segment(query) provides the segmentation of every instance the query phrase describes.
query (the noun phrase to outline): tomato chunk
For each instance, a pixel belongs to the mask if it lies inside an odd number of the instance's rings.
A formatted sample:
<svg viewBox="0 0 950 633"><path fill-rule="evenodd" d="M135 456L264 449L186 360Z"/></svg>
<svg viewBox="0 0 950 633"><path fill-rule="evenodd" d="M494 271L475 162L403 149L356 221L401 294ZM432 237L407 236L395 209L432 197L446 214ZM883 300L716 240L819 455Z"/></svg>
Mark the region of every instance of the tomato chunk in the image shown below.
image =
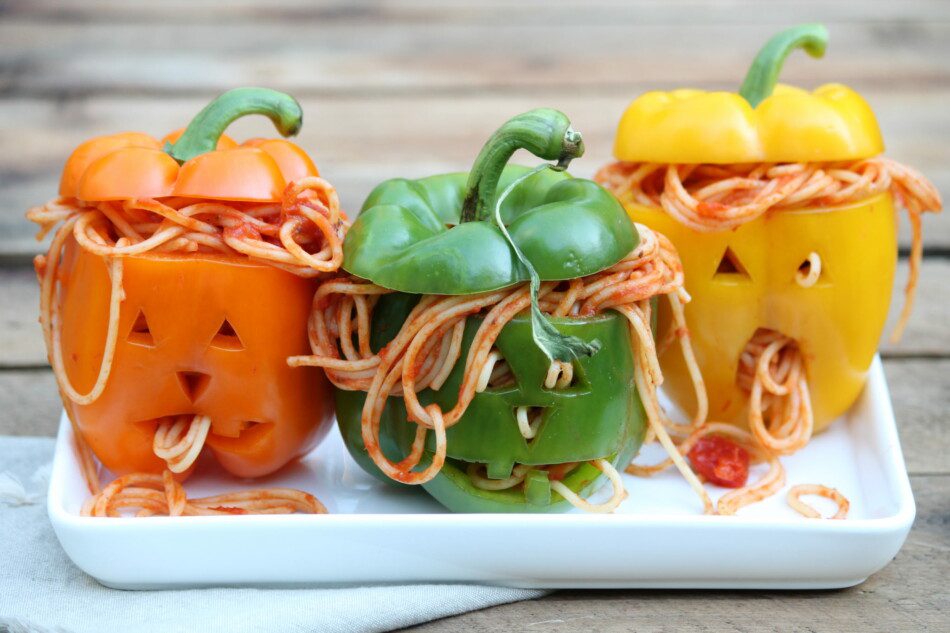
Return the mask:
<svg viewBox="0 0 950 633"><path fill-rule="evenodd" d="M737 488L744 486L748 478L750 457L746 449L727 438L713 435L701 438L689 452L688 456L694 470L711 483L722 487Z"/></svg>

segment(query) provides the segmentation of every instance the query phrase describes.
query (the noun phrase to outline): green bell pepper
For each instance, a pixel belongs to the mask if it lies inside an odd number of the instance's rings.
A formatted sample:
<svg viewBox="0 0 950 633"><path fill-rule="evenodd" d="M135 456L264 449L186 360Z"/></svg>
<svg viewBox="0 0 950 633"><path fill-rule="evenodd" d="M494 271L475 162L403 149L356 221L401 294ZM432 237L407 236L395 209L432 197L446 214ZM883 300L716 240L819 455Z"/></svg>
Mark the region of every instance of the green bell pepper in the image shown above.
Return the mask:
<svg viewBox="0 0 950 633"><path fill-rule="evenodd" d="M371 346L376 353L395 336L421 295L470 295L530 282L531 312L508 321L494 344L510 365L515 385L478 392L459 421L446 432L447 458L443 469L422 487L446 507L459 512L538 512L568 509L569 503L551 488L546 469L529 469L523 485L497 492L475 487L467 472L469 464L484 464L489 479L507 479L516 464L530 467L579 463L561 480L575 492L584 496L602 480L601 472L588 462L603 458L622 468L638 449L645 433L645 414L634 384L634 360L627 321L613 312L586 318L546 318L537 306L541 281L567 280L594 274L620 261L635 248L640 237L617 200L593 181L572 178L563 171L571 159L583 153L583 142L562 112L536 109L507 121L486 143L469 174L451 174L415 180L395 179L379 185L370 195L344 241L344 270L398 293L382 296L373 309ZM365 451L360 425L366 393L337 391L337 419L347 447L360 466L383 481L389 481ZM379 445L386 458L397 462L407 455L418 426L408 420L403 398L389 397L381 415ZM422 406L437 403L444 412L456 405L469 348L482 320L478 317L467 318L460 359L441 388L418 393ZM565 389L542 388L552 359L573 363L574 381ZM535 438L527 441L518 429L517 407L543 407ZM518 148L525 148L544 159L558 162L535 169L504 166ZM426 461L435 448L430 434Z"/></svg>
<svg viewBox="0 0 950 633"><path fill-rule="evenodd" d="M626 321L618 313L611 312L588 318L560 318L551 320L559 331L587 340L599 339L604 346L597 354L574 361L574 383L565 389L549 390L542 387L550 361L532 344L529 317L519 315L503 328L495 345L507 361L516 379L513 386L489 389L476 395L458 423L447 430L448 459L439 474L421 487L446 507L455 512L548 512L569 509L569 504L549 486L546 471L532 471L525 486L497 491L482 490L473 484L465 471L468 463L486 464L488 478L503 479L510 475L514 464L542 466L605 459L622 469L640 447L646 428L645 414L633 381L634 361ZM383 481L391 482L368 457L361 439L361 414L365 398L364 392L338 391L336 398L338 423L348 451L362 468ZM417 426L408 421L402 397L389 397L380 424L380 445L389 459L398 461L407 455ZM393 338L418 296L396 294L382 297L374 310L373 345L376 350ZM437 403L446 411L455 405L464 372L464 362L458 362L441 389L420 391L419 398L424 405ZM600 483L601 472L584 462L565 477L564 484L583 496ZM519 431L514 412L518 406L545 407L535 438L527 441ZM468 318L460 358L465 358L481 319ZM428 449L435 449L430 435Z"/></svg>

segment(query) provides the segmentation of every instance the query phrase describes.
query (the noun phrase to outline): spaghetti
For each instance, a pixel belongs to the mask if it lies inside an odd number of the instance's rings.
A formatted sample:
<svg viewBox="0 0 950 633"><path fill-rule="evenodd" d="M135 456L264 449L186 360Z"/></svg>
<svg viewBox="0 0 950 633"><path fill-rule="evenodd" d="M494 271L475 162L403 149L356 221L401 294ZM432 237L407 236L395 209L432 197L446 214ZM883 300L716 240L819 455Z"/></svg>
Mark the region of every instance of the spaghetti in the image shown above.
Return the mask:
<svg viewBox="0 0 950 633"><path fill-rule="evenodd" d="M159 423L153 441L153 453L166 462L167 469L173 473L181 473L187 471L195 462L203 446L208 433L211 427L211 420L209 416L195 415L190 420L188 416L179 416L175 418L163 420Z"/></svg>
<svg viewBox="0 0 950 633"><path fill-rule="evenodd" d="M314 297L309 332L313 355L289 358L291 366L321 366L333 384L342 389L367 392L361 420L362 440L371 459L388 477L406 484L423 484L437 475L446 458L445 430L460 421L476 393L487 388L493 377L501 380L507 372L493 346L504 325L531 305L528 284L474 295L452 296L424 295L410 313L395 338L376 354L371 352L369 342L372 310L379 297L392 291L352 277L341 277L322 283ZM683 288L682 267L673 245L664 237L639 224L640 244L618 263L596 274L564 282L542 282L538 300L542 311L552 316L587 317L612 309L627 317L638 361L636 367L637 385L643 395L650 426L658 436L666 434L664 417L655 395L662 379L650 324L652 298L663 294L669 299L677 326L675 334L685 354L696 393L697 416L693 424L702 424L707 411L705 388L690 347L681 305L689 300ZM418 425L409 456L399 462L391 462L380 449L379 438L382 409L389 396L403 397L410 420ZM467 356L456 405L444 413L438 405L421 406L416 394L424 389L437 387L460 359L460 340L467 316L483 316ZM551 487L574 505L590 511L612 511L624 497L622 482L612 465L600 459L589 463L606 475L615 489L609 501L595 506L573 494L563 494L563 465L547 467L558 470ZM527 469L517 464L510 478L498 481L485 479L474 465L468 471L473 484L488 489L510 488L522 484ZM567 387L574 378L571 363L553 362L545 378L545 385ZM412 470L421 462L428 430L436 432L433 460L423 471ZM525 409L522 435L534 433Z"/></svg>
<svg viewBox="0 0 950 633"><path fill-rule="evenodd" d="M740 508L771 496L781 490L785 482L785 470L777 457L793 453L807 445L813 431L813 421L802 353L793 339L771 330L759 329L743 350L737 372L737 382L750 396L748 419L750 432L722 422L711 422L695 425L690 433L678 443L661 441L669 456L661 462L651 465L631 464L626 471L637 476L648 477L664 471L675 463L702 501L707 513L712 513L713 505L705 489L684 458L701 438L711 435L723 436L750 452L755 462L766 462L770 469L754 484L742 486L720 497L715 508L716 514L734 515Z"/></svg>
<svg viewBox="0 0 950 633"><path fill-rule="evenodd" d="M287 514L296 512L312 514L326 514L327 510L313 495L294 489L273 488L231 493L195 499L188 499L181 484L175 480L170 470L165 470L162 475L141 473L122 476L110 483L101 491L87 499L81 510L82 516L103 517L120 517L122 511L137 508L136 517L160 515L177 516L239 515L246 514Z"/></svg>
<svg viewBox="0 0 950 633"><path fill-rule="evenodd" d="M51 362L62 396L78 405L90 405L102 395L112 372L123 292L123 258L151 252L187 254L205 252L247 257L307 278L336 271L342 262L342 238L349 223L341 211L335 188L319 177L307 177L289 184L280 203L269 204L198 202L188 199L145 199L92 203L62 198L29 210L26 217L40 225L39 238L56 229L48 253L36 257L34 263L41 284L40 321ZM78 246L107 260L110 279L109 319L101 364L93 386L88 393L80 393L71 382L65 369L61 339L59 269L67 240L74 239ZM82 473L91 492L104 504L92 516L113 516L111 508L133 506L132 499L148 503L140 509L148 514L163 513L193 514L213 510L213 504L226 505L232 502L240 512L312 511L313 503L292 503L272 490L255 491L256 497L224 496L159 507L154 499L164 485L152 475L126 475L101 491L97 471L91 451L74 423ZM169 472L186 472L199 456L213 421L205 416L181 416L158 423L152 451L166 462Z"/></svg>
<svg viewBox="0 0 950 633"><path fill-rule="evenodd" d="M835 514L828 518L833 519L846 519L850 506L849 500L837 490L826 486L814 484L800 484L792 487L788 492L787 501L792 508L807 518L822 518L820 513L799 498L803 495L812 495L824 497L833 501L837 504L838 508Z"/></svg>
<svg viewBox="0 0 950 633"><path fill-rule="evenodd" d="M889 190L907 211L912 231L909 275L905 290L905 303L892 336L894 343L900 339L912 310L923 251L921 216L925 212L940 212L943 203L936 188L916 170L890 159L879 157L850 163L810 163L715 165L711 164L683 165L619 162L607 164L594 178L622 200L645 206L662 209L685 226L700 232L730 231L769 212L806 209L817 206L828 207L849 204Z"/></svg>

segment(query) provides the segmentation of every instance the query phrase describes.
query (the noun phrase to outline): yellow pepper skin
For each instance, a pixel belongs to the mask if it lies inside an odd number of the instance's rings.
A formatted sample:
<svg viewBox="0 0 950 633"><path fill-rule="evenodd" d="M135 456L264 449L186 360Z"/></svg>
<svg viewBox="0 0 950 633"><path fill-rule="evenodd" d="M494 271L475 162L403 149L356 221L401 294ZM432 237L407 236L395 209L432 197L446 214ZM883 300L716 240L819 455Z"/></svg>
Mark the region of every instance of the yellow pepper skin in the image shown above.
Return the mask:
<svg viewBox="0 0 950 633"><path fill-rule="evenodd" d="M636 99L628 108L620 121L614 148L615 157L620 161L676 164L840 161L872 157L884 150L881 134L873 111L859 94L841 84L827 84L812 92L776 83L784 61L794 50L802 49L814 57L823 57L828 41L828 32L822 24L806 24L784 30L769 40L754 59L738 93L717 92L683 89L670 92L649 92Z"/></svg>
<svg viewBox="0 0 950 633"><path fill-rule="evenodd" d="M849 206L767 214L732 231L701 234L688 228L659 209L623 202L632 218L668 236L677 247L685 270L686 288L693 300L685 308L688 328L708 392L711 419L742 424L746 421L748 395L736 385L736 372L741 352L757 328L771 328L798 340L804 359L817 432L849 408L862 388L886 320L896 265L896 228L893 202L888 192ZM691 385L684 362L674 345L661 358L666 391L677 404L689 411L693 405ZM796 271L812 252L819 253L823 273L816 284L805 289L796 282ZM741 271L716 273L728 247ZM660 312L660 335L670 326L669 313Z"/></svg>
<svg viewBox="0 0 950 633"><path fill-rule="evenodd" d="M773 93L754 108L740 94L683 89L666 92L648 92L633 101L620 120L613 153L620 161L678 164L722 164L768 162L808 162L850 160L876 156L884 150L882 137L874 114L867 102L856 92L841 84L826 84L811 92L781 84L776 86Z"/></svg>

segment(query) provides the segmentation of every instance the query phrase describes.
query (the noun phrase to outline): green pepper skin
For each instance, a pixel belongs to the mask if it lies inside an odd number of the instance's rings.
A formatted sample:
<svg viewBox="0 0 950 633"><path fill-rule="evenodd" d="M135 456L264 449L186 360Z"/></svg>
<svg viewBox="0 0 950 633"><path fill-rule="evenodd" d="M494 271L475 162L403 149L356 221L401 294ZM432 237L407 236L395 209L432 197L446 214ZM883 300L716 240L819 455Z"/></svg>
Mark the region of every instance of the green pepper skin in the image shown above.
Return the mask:
<svg viewBox="0 0 950 633"><path fill-rule="evenodd" d="M504 327L496 343L515 375L516 386L477 393L460 421L447 431L448 459L440 474L422 487L448 509L457 512L541 512L564 511L572 506L552 491L550 504L530 504L521 490L487 491L473 487L465 471L465 462L485 463L491 477L506 478L515 463L530 465L549 465L605 458L619 466L626 465L640 447L646 427L645 414L633 383L634 362L626 321L618 314L612 312L585 319L551 319L558 331L588 340L599 339L604 346L598 354L575 362L575 384L560 391L542 388L549 361L532 343L528 316L518 316ZM338 423L349 452L363 469L384 481L388 481L366 454L360 434L360 421L365 393L339 391L336 398ZM380 443L388 458L398 460L407 454L416 426L406 421L405 407L401 397L389 397L380 424ZM455 405L464 370L464 360L481 319L471 318L467 322L461 357L441 390L420 392L419 399L425 405L436 402L446 411ZM413 305L402 295L387 295L374 309L374 334L389 330L374 338L374 347L379 347L393 337L393 326ZM539 406L547 408L536 437L528 442L520 435L515 416L516 406ZM601 472L587 464L575 469L564 481L573 490L584 496L600 482ZM434 449L431 433L428 449Z"/></svg>
<svg viewBox="0 0 950 633"><path fill-rule="evenodd" d="M498 227L488 221L459 222L469 174L457 173L429 177L417 180L395 179L380 184L369 196L344 241L344 270L386 288L414 294L472 294L506 287L529 280L528 271L518 262ZM548 170L535 174L516 187L501 205L502 218L516 244L520 247L543 280L563 280L586 276L607 268L626 256L639 243L636 230L616 198L592 181L571 177L564 172ZM530 170L524 166L505 167L497 184L500 190Z"/></svg>

